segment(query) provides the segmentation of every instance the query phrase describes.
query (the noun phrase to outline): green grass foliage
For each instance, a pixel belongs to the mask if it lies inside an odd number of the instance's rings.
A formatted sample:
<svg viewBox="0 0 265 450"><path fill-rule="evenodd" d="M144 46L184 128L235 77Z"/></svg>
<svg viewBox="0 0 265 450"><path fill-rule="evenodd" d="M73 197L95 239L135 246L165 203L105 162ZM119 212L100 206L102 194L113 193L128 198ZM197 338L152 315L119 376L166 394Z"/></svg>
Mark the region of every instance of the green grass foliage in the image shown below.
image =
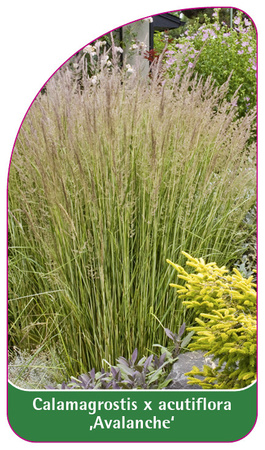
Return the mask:
<svg viewBox="0 0 265 450"><path fill-rule="evenodd" d="M96 82L84 74L81 89L71 70L64 66L47 84L45 90L35 100L24 121L15 146L11 164L8 190L9 198L8 240L9 246L9 343L20 348L35 348L42 352L54 347L63 362L69 376L85 372L92 367L100 369L103 357L112 362L120 355L130 356L135 348L144 355L155 341L165 345L166 337L152 315L156 315L170 330L177 330L184 321L188 324L188 314L175 301L174 293L167 287L172 276L165 262L166 254L172 260L184 260L179 249L184 248L195 256L211 257L221 264L231 264L242 256L248 233L242 224L247 213L255 203L255 146L246 146L255 114L251 113L236 121L236 108L224 100L229 84L216 88L211 79L191 81L188 73L178 85L173 79L163 84L155 67L152 78L143 79L135 72L130 75L113 67L110 72L107 67L98 74Z"/></svg>
<svg viewBox="0 0 265 450"><path fill-rule="evenodd" d="M168 261L179 273L178 278L185 280L185 285L170 284L177 289L178 295L184 305L188 308L192 308L196 315L196 325L188 328L195 333L189 346L190 351L201 350L214 357L218 362L215 368L205 366L201 372L195 365L188 375L190 384L200 385L204 388L228 389L242 388L252 383L256 378L256 292L252 277L245 279L235 267L231 275L225 267L220 268L214 263L206 263L202 258L198 259L192 257L183 251L188 260L187 265L194 269L196 273L187 273L183 267ZM203 376L203 380L196 377Z"/></svg>

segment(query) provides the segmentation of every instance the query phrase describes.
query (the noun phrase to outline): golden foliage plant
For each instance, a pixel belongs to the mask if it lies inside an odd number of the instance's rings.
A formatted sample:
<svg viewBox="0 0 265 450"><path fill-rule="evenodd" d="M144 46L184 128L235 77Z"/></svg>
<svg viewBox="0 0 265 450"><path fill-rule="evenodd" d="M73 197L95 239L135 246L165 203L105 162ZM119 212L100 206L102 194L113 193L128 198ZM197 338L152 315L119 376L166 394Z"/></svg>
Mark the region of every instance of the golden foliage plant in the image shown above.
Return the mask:
<svg viewBox="0 0 265 450"><path fill-rule="evenodd" d="M216 263L206 263L202 258L197 259L182 251L187 260L186 264L194 269L195 273L189 273L182 267L167 260L178 272L178 277L185 281L184 286L177 284L169 284L177 289L178 295L187 309L192 307L196 314L196 324L188 329L195 331L189 347L191 351L200 350L211 356L217 362L214 368L205 365L202 371L195 367L187 374L189 384L195 384L207 389L233 389L242 388L252 383L256 378L256 286L253 282L253 277L245 279L235 267L230 275L224 266L219 268Z"/></svg>

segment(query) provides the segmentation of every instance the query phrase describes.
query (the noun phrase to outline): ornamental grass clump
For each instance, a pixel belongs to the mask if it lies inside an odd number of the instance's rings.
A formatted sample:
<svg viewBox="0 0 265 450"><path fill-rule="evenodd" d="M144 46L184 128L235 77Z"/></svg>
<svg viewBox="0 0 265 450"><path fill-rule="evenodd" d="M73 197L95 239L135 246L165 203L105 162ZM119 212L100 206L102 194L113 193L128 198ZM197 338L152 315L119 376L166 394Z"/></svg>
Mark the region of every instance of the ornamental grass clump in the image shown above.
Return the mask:
<svg viewBox="0 0 265 450"><path fill-rule="evenodd" d="M218 362L215 368L204 366L202 371L194 366L191 372L187 373L190 384L199 385L207 389L214 388L219 389L234 388L242 388L252 383L256 378L256 286L253 282L253 276L246 279L234 267L232 275L223 267L219 268L215 263L206 263L202 258L198 259L192 257L183 251L188 260L187 265L195 269L195 273L189 273L182 267L167 260L178 272L178 278L185 280L184 286L176 284L170 284L177 289L178 295L187 309L193 309L195 316L195 325L188 328L194 332L189 348L191 351L200 350L213 357ZM196 377L203 376L203 380Z"/></svg>
<svg viewBox="0 0 265 450"><path fill-rule="evenodd" d="M255 203L255 146L247 145L256 111L249 112L243 119L235 120L237 108L223 100L229 84L216 88L212 79L191 81L187 74L178 85L172 80L162 83L161 72L155 69L152 77L145 78L113 66L110 72L106 64L97 75L96 83L84 74L81 88L70 67L64 67L53 76L31 107L20 130L11 162L8 191L9 295L9 347L55 349L69 376L87 372L92 367L99 371L103 358L114 362L120 354L127 358L136 347L141 355L157 341L165 346L166 338L162 329L151 316L150 311L172 330L177 330L182 322L189 324L189 313L174 302L174 292L168 292L169 269L165 270L165 254L173 260L183 260L180 249L185 248L195 256L207 255L221 264L230 265L241 258L249 232L244 226L244 218Z"/></svg>

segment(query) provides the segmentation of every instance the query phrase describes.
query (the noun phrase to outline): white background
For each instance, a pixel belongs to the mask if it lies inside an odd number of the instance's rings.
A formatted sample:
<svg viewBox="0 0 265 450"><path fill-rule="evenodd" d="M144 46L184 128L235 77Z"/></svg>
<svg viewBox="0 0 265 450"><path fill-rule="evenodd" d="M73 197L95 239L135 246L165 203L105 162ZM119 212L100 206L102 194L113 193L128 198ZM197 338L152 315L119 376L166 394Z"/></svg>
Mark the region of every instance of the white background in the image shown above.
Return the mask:
<svg viewBox="0 0 265 450"><path fill-rule="evenodd" d="M1 204L0 227L0 249L1 327L2 331L1 348L1 401L0 434L4 447L12 448L13 444L17 448L76 448L76 446L98 448L102 444L66 444L60 443L40 444L26 442L15 435L8 425L6 415L6 275L6 192L9 162L16 135L26 112L37 93L47 80L62 63L82 47L99 36L126 23L159 13L197 7L214 7L221 6L242 9L252 18L257 27L259 40L259 268L260 274L259 283L259 418L254 430L244 439L235 443L218 444L206 443L192 444L188 443L150 444L122 444L110 443L102 445L112 449L126 445L126 447L158 448L165 445L171 448L191 449L195 446L200 449L243 449L252 446L256 449L261 448L262 439L265 435L264 406L264 367L262 351L264 340L264 334L261 329L264 319L264 291L262 278L264 241L262 237L263 226L262 213L264 203L263 196L263 111L262 102L263 96L264 65L263 61L265 53L264 42L264 13L263 3L258 0L238 0L233 3L192 0L134 0L130 2L118 0L104 0L93 2L89 0L47 0L41 3L34 0L12 0L3 4L1 9L0 42L1 47L0 60L0 128L1 132L0 161L0 200Z"/></svg>

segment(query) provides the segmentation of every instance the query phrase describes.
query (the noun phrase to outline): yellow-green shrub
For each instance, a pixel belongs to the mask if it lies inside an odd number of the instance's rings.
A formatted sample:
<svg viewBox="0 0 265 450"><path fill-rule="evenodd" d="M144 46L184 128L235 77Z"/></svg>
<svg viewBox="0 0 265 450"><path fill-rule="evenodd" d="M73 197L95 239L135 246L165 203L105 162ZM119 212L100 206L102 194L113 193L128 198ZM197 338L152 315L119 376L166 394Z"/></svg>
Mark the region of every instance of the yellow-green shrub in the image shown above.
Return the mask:
<svg viewBox="0 0 265 450"><path fill-rule="evenodd" d="M196 366L188 374L189 384L197 384L205 388L215 388L220 389L245 387L254 381L256 377L256 285L252 281L252 277L245 279L235 267L230 275L225 267L220 268L214 263L206 263L202 258L197 259L184 252L182 252L188 259L187 264L195 269L195 273L187 273L184 268L167 260L178 272L178 277L185 280L185 285L171 284L176 289L183 304L188 308L193 308L197 316L194 320L198 323L188 329L195 331L189 347L190 351L200 350L211 356L218 361L215 369L205 365L201 372ZM203 375L203 380L196 378Z"/></svg>

